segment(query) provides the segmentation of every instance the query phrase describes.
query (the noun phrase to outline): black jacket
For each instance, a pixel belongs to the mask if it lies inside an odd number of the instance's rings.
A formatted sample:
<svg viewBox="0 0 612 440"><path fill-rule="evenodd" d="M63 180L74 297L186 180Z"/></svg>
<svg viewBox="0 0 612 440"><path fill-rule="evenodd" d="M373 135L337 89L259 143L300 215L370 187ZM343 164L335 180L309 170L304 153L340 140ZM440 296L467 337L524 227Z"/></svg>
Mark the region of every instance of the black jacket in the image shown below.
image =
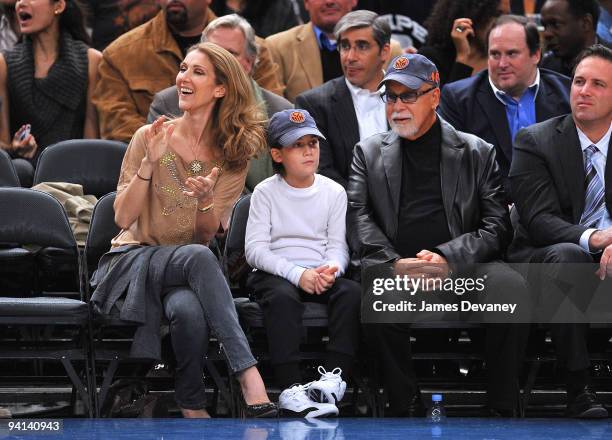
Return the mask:
<svg viewBox="0 0 612 440"><path fill-rule="evenodd" d="M443 89L446 84L466 78L470 77L473 72L473 68L465 64L456 61L456 52L454 47L444 48L428 45L420 47L418 53L426 57L436 65L440 74L440 84Z"/></svg>
<svg viewBox="0 0 612 440"><path fill-rule="evenodd" d="M553 51L549 51L543 54L540 64L541 67L557 72L561 74L569 76L573 76L573 70L575 66L575 61L578 55L571 60L563 59L555 54ZM595 44L601 44L609 48L612 48L612 45L601 39L597 37L596 38Z"/></svg>
<svg viewBox="0 0 612 440"><path fill-rule="evenodd" d="M494 145L496 149L496 156L503 178L507 178L513 153L511 134L507 119L505 106L497 99L489 82L488 69L472 77L447 85L442 91L438 114L458 130L471 133ZM569 100L570 78L545 69L540 69L540 86L535 100L536 122L541 122L553 117L566 114L571 111Z"/></svg>
<svg viewBox="0 0 612 440"><path fill-rule="evenodd" d="M326 82L320 86L300 94L296 99L296 108L306 109L313 117L319 129L327 140L320 140L320 156L319 173L328 177L345 187L347 183L353 156L353 148L359 140L359 128L356 114L351 94L346 84L344 76Z"/></svg>
<svg viewBox="0 0 612 440"><path fill-rule="evenodd" d="M451 264L483 263L501 258L511 238L511 227L494 148L476 136L455 130L451 125L442 120L441 177L442 199L452 240L435 247ZM360 255L362 270L377 264L393 261L401 257L393 246L397 233L402 174L401 142L399 136L390 131L371 137L356 145L347 191L348 199L347 229L352 247Z"/></svg>
<svg viewBox="0 0 612 440"><path fill-rule="evenodd" d="M533 125L520 131L515 140L515 155L510 171L510 184L520 219L520 224L507 256L513 261L528 261L534 247L542 247L564 242L578 244L582 234L587 228L578 224L584 208L585 186L585 176L583 155L575 124L571 114ZM612 214L612 185L608 184L605 190L605 202L608 212ZM612 161L608 153L605 174L605 182L612 182Z"/></svg>

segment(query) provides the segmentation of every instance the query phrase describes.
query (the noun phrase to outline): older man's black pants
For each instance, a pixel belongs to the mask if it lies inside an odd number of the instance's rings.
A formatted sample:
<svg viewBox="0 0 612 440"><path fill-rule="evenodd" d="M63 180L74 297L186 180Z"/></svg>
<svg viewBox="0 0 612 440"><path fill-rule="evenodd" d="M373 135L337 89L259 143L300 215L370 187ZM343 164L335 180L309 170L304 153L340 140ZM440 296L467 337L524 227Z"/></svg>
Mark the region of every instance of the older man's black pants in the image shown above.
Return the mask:
<svg viewBox="0 0 612 440"><path fill-rule="evenodd" d="M364 329L369 347L376 356L378 367L388 396L391 415L400 416L408 414L411 398L417 393L418 387L417 380L413 365L410 342L410 324L367 324ZM513 411L517 408L519 395L518 378L522 366L529 329L527 324L485 324L486 331L484 340L488 387L487 402L490 408L507 411ZM525 282L519 273L502 263L491 263L477 268L476 278L486 273L487 277L486 286L493 292L502 289L516 293L516 302L524 304L528 301L528 290Z"/></svg>

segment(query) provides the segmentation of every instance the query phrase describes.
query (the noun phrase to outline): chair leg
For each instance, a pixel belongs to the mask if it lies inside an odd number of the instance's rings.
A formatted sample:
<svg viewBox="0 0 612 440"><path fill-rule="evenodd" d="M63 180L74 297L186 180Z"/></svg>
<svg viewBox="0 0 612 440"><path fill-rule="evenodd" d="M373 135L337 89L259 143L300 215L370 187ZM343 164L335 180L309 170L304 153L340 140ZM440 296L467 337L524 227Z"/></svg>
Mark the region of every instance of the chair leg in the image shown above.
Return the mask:
<svg viewBox="0 0 612 440"><path fill-rule="evenodd" d="M98 397L97 383L95 351L94 334L91 315L91 310L90 311L90 319L88 319L88 326L86 330L87 357L89 365L89 381L88 386L90 390L91 397L94 416L96 418L100 418L100 409ZM89 305L90 309L91 309L91 305Z"/></svg>
<svg viewBox="0 0 612 440"><path fill-rule="evenodd" d="M521 410L521 417L525 417L525 413L531 393L533 389L538 372L541 365L541 360L538 358L536 358L533 363L529 371L528 375L523 391Z"/></svg>
<svg viewBox="0 0 612 440"><path fill-rule="evenodd" d="M82 381L77 374L70 360L66 356L62 356L60 359L71 381L84 404L91 417L92 412L91 402L89 394Z"/></svg>
<svg viewBox="0 0 612 440"><path fill-rule="evenodd" d="M207 358L205 361L205 366L212 378L221 395L229 406L232 417L236 417L235 405L234 403L233 394L231 390L231 382L232 378L230 377L230 389L225 385L223 380L218 370L213 361Z"/></svg>
<svg viewBox="0 0 612 440"><path fill-rule="evenodd" d="M111 384L119 364L119 359L117 355L110 362L107 368L105 371L102 385L100 389L99 400L98 399L100 410L104 404Z"/></svg>
<svg viewBox="0 0 612 440"><path fill-rule="evenodd" d="M370 409L372 413L372 417L377 417L377 408L376 397L372 388L366 381L362 375L361 376L357 370L351 376L355 385L353 393L353 402L355 406L358 398L358 390L361 390L365 395L367 404Z"/></svg>

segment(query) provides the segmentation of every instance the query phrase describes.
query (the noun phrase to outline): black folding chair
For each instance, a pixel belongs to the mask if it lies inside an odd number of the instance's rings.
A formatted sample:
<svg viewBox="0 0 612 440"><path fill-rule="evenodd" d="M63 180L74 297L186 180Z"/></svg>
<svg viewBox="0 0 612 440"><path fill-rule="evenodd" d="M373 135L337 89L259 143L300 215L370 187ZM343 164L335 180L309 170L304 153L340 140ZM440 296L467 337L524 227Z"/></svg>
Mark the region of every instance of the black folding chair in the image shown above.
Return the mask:
<svg viewBox="0 0 612 440"><path fill-rule="evenodd" d="M0 148L0 187L19 187L20 185L19 179L10 157L8 153L4 150Z"/></svg>
<svg viewBox="0 0 612 440"><path fill-rule="evenodd" d="M34 185L44 182L66 182L79 184L83 186L84 194L94 195L98 198L115 190L117 186L121 165L127 147L124 143L116 141L92 139L79 139L62 141L49 146L43 150L38 160L33 181Z"/></svg>
<svg viewBox="0 0 612 440"><path fill-rule="evenodd" d="M79 262L77 246L66 215L60 203L54 198L46 193L24 188L0 188L0 265L0 326L4 327L4 335L14 334L17 328L25 337L7 338L0 343L0 360L53 360L61 362L73 386L73 399L78 394L90 416L94 414L91 396L91 375L89 357L90 352L89 311L79 287ZM75 369L73 362L83 363L80 376Z"/></svg>
<svg viewBox="0 0 612 440"><path fill-rule="evenodd" d="M115 223L113 206L115 199L116 193L112 192L98 200L93 212L90 228L86 243L84 255L84 263L85 271L83 279L88 300L91 294L89 280L97 267L100 259L110 248L112 238L118 234L119 229ZM99 393L95 396L98 400L98 405L101 409L106 399L114 377L121 361L129 360L129 347L124 344L99 344L97 340L94 344L94 351L95 361L104 361L109 363L103 374L103 381ZM206 367L216 386L215 392L219 392L227 402L233 415L235 414L234 401L231 390L226 386L222 376L216 366L215 362L224 360L219 348L215 351L212 344L205 362ZM95 333L103 333L104 328L122 329L126 331L134 327L132 323L127 323L116 317L102 316L94 313Z"/></svg>

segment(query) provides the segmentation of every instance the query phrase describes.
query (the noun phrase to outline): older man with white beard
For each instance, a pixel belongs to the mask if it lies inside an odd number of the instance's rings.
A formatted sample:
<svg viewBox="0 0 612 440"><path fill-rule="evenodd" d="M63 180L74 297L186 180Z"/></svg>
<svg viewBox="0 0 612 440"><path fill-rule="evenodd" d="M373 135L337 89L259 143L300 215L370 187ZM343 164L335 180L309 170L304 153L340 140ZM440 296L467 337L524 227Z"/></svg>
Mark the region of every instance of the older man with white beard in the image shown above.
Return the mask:
<svg viewBox="0 0 612 440"><path fill-rule="evenodd" d="M356 145L347 190L349 204L347 226L352 247L359 255L363 272L377 265L387 263L393 265L394 274L411 278L448 278L451 268L456 271L459 266L472 265L470 275L475 278L486 278L486 292L496 292L502 287L510 289L521 304L528 304L527 290L523 277L499 261L513 236L494 147L475 136L457 131L435 113L440 99L439 74L435 65L423 55L412 54L395 57L378 87L385 86L382 98L386 105L386 114L391 130L368 138ZM379 360L393 416L418 415L422 410L417 382L411 362L409 324L370 324L366 332ZM518 390L517 379L527 334L525 326L503 325L490 326L486 332L486 353L488 376L488 410L495 416L518 416Z"/></svg>

